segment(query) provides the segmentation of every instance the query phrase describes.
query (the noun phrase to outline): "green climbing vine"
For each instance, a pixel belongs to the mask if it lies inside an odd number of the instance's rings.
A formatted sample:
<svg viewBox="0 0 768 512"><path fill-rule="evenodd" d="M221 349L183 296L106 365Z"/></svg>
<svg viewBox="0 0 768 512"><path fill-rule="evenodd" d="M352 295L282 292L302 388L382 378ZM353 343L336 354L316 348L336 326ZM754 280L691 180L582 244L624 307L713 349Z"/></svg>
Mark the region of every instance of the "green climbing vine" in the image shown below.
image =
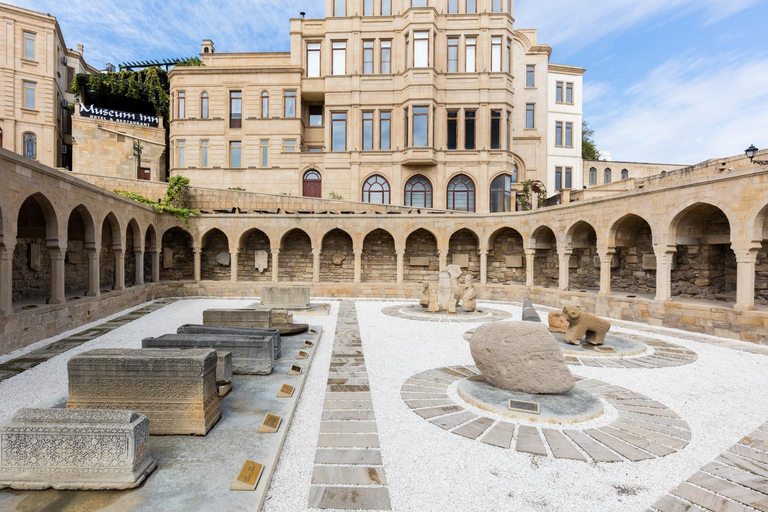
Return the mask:
<svg viewBox="0 0 768 512"><path fill-rule="evenodd" d="M148 101L153 105L157 113L167 119L170 109L170 87L167 73L161 67L152 67L136 71L121 71L114 73L92 74L77 74L73 80L72 89L82 100L89 96L125 98Z"/></svg>
<svg viewBox="0 0 768 512"><path fill-rule="evenodd" d="M190 224L189 220L192 215L200 215L199 211L189 208L189 178L178 175L169 178L165 198L161 200L155 201L133 192L115 190L114 193L150 207L159 214L170 214L184 221L188 229Z"/></svg>
<svg viewBox="0 0 768 512"><path fill-rule="evenodd" d="M521 183L523 184L522 193L518 199L520 210L525 211L531 210L532 206L533 196L535 192L537 195L537 204L540 209L547 206L547 194L546 190L541 182L539 182L529 179Z"/></svg>

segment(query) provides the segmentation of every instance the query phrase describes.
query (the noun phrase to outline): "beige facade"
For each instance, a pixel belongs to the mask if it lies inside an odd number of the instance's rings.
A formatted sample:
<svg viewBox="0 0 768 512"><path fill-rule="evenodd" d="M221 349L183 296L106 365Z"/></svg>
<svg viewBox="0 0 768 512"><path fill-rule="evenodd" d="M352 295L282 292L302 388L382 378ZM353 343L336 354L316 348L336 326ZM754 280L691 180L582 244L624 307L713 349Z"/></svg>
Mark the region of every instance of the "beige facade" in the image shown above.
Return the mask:
<svg viewBox="0 0 768 512"><path fill-rule="evenodd" d="M563 187L567 171L573 188L581 186L581 128L582 68L549 64L551 48L537 42L535 30L515 30L511 1L478 0L476 12L466 13L466 3L443 0L344 1L326 0L326 19L292 19L290 53L217 53L210 39L203 42L201 57L206 66L175 68L171 73L172 116L170 124L171 173L190 177L194 186L240 187L253 192L330 197L356 201L483 212L515 210L515 193L524 179L542 180L552 194L557 190L554 180L559 168Z"/></svg>
<svg viewBox="0 0 768 512"><path fill-rule="evenodd" d="M59 26L55 17L6 4L0 3L0 81L3 100L0 104L0 146L53 167L69 167L71 151L71 115L68 106L74 104L74 95L71 89L72 81L76 73L93 73L98 72L86 64L83 58L83 49L80 45L77 51L67 49Z"/></svg>
<svg viewBox="0 0 768 512"><path fill-rule="evenodd" d="M583 185L588 188L607 186L614 190L627 189L624 184L617 183L627 180L636 180L670 172L687 167L687 165L679 164L665 164L636 162L583 160Z"/></svg>

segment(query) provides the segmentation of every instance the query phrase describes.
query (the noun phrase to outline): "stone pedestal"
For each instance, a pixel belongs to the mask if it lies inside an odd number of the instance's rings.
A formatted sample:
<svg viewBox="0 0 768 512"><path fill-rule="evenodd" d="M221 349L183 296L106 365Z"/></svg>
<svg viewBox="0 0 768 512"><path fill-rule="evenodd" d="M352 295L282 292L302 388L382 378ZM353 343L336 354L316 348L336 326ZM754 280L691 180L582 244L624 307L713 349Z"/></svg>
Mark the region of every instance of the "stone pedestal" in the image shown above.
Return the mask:
<svg viewBox="0 0 768 512"><path fill-rule="evenodd" d="M57 489L82 490L130 489L139 486L158 465L149 455L149 433L150 423L147 417L132 411L113 410L21 409L12 419L0 425L0 488L8 487L27 490Z"/></svg>
<svg viewBox="0 0 768 512"><path fill-rule="evenodd" d="M72 357L68 363L69 393L67 409L109 409L132 410L147 416L150 421L150 433L154 435L177 435L182 434L205 435L221 417L216 380L217 354L212 350L95 349Z"/></svg>
<svg viewBox="0 0 768 512"><path fill-rule="evenodd" d="M156 338L147 338L142 341L142 346L147 349L181 349L204 348L214 349L218 352L231 352L232 358L232 370L234 374L243 375L268 375L273 371L274 361L272 353L272 336L256 336L209 334L169 334Z"/></svg>
<svg viewBox="0 0 768 512"><path fill-rule="evenodd" d="M261 310L255 309L208 309L203 312L203 324L207 326L233 327L244 328L272 328L272 311L268 309Z"/></svg>
<svg viewBox="0 0 768 512"><path fill-rule="evenodd" d="M264 308L294 310L305 310L310 309L310 288L307 286L291 286L289 287L266 287L262 288L261 297L261 307Z"/></svg>
<svg viewBox="0 0 768 512"><path fill-rule="evenodd" d="M217 356L216 379L218 385L222 385L231 384L233 376L232 356L231 352L217 351Z"/></svg>
<svg viewBox="0 0 768 512"><path fill-rule="evenodd" d="M273 348L274 360L281 358L281 337L277 329L238 328L233 328L216 326L194 325L188 324L180 326L177 330L177 334L196 334L219 335L263 336L270 338Z"/></svg>

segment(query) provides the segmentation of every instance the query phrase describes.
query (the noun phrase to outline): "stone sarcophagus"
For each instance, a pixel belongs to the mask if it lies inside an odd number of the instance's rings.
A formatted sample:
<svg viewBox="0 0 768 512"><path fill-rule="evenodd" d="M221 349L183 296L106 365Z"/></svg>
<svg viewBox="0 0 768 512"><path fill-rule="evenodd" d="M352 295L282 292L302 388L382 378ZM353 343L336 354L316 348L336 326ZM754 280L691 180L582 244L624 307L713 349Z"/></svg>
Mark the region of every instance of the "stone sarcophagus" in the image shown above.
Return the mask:
<svg viewBox="0 0 768 512"><path fill-rule="evenodd" d="M270 337L272 342L273 350L273 359L276 360L281 357L281 336L277 329L239 328L186 324L177 329L177 334L196 334L219 335L263 336Z"/></svg>
<svg viewBox="0 0 768 512"><path fill-rule="evenodd" d="M266 287L262 288L261 297L261 308L268 308L294 310L303 310L310 309L310 288L306 286L283 286L281 287Z"/></svg>
<svg viewBox="0 0 768 512"><path fill-rule="evenodd" d="M14 489L38 490L51 488L62 490L120 490L138 487L158 465L149 455L149 433L150 423L147 417L132 411L110 410L25 409L20 409L12 419L0 426L0 488L10 487Z"/></svg>
<svg viewBox="0 0 768 512"><path fill-rule="evenodd" d="M132 410L147 416L150 421L150 435L205 435L221 417L216 378L217 353L210 349L183 350L135 349L96 349L72 357L68 362L69 395L67 409L109 409Z"/></svg>
<svg viewBox="0 0 768 512"><path fill-rule="evenodd" d="M247 308L245 309L208 309L203 312L203 324L207 326L233 327L244 328L272 328L272 310L253 309Z"/></svg>
<svg viewBox="0 0 768 512"><path fill-rule="evenodd" d="M180 349L207 348L222 352L232 352L232 370L235 375L268 375L272 372L274 364L272 353L273 340L271 336L254 336L207 334L169 334L155 338L147 338L142 341L142 347L150 349Z"/></svg>

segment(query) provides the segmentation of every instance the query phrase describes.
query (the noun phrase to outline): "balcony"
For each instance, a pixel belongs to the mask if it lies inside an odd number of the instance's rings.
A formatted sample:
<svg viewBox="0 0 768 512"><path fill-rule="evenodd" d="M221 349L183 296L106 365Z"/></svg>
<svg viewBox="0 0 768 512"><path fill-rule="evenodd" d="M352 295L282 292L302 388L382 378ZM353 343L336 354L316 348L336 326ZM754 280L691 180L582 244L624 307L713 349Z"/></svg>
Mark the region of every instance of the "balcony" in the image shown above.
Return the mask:
<svg viewBox="0 0 768 512"><path fill-rule="evenodd" d="M403 164L411 166L432 166L437 165L436 149L429 147L425 147L423 148L408 148L403 151Z"/></svg>

